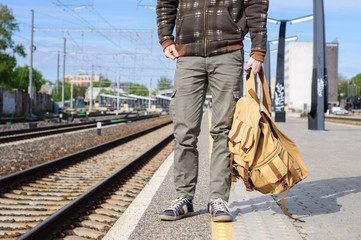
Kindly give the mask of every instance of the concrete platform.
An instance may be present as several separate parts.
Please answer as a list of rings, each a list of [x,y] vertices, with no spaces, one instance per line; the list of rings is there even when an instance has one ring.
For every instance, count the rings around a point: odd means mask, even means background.
[[[105,240],[116,239],[229,239],[354,239],[361,239],[361,127],[330,123],[326,123],[326,131],[315,131],[307,130],[307,120],[287,119],[287,123],[277,123],[280,129],[296,143],[310,171],[308,178],[291,189],[286,201],[287,209],[297,217],[303,219],[306,223],[296,222],[286,217],[279,206],[282,195],[263,195],[257,192],[246,193],[242,182],[238,182],[232,191],[229,202],[232,213],[236,219],[231,223],[212,223],[206,210],[209,195],[208,188],[209,155],[211,143],[209,133],[209,113],[206,111],[202,123],[202,129],[198,144],[200,155],[200,173],[194,203],[196,215],[173,222],[163,221],[158,220],[157,214],[165,209],[174,198],[175,194],[173,184],[172,153],[168,158],[142,192],[133,202],[104,238]]]

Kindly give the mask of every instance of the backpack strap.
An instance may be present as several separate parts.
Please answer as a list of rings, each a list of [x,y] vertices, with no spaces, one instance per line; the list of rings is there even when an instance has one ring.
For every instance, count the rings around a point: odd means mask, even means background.
[[[270,115],[271,115],[271,98],[269,92],[269,87],[268,87],[264,71],[262,67],[261,68],[259,74],[260,79],[263,87],[263,103],[264,105],[267,109]]]
[[[261,67],[260,71],[258,74],[259,77],[263,88],[263,105],[265,106],[271,116],[271,100],[269,92],[269,89],[266,80],[265,74],[263,70],[263,67]],[[256,100],[258,103],[260,102],[257,96],[255,88],[255,73],[254,75],[252,68],[248,75],[247,73],[246,92],[246,96],[249,96]]]
[[[259,105],[260,103],[259,99],[256,93],[253,89],[249,89],[251,90],[248,90],[249,95],[250,95]]]
[[[271,169],[283,187],[283,188],[287,188],[288,186],[288,185],[285,179],[275,166],[271,160],[268,164],[268,165]]]
[[[243,123],[241,120],[239,124],[237,127],[236,131],[233,136],[229,139],[232,144],[234,144],[234,141],[235,139],[238,135],[241,128],[243,124]]]
[[[288,194],[290,188],[290,186],[287,190],[286,194],[283,196],[281,200],[282,204],[282,208],[285,214],[290,218],[297,221],[304,222],[306,221],[293,217],[292,216],[288,211],[285,205],[284,199]]]

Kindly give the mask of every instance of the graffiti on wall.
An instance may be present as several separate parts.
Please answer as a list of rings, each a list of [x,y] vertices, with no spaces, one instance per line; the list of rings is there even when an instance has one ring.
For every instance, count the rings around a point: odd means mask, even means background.
[[[284,111],[285,101],[285,89],[283,84],[281,83],[276,83],[275,90],[275,111],[278,112]]]

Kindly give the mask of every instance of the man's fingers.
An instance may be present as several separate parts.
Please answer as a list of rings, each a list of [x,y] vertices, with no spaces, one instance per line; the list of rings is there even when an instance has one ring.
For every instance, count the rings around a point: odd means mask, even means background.
[[[175,55],[174,57],[173,54],[168,51],[167,53],[165,50],[165,55],[166,57],[171,59],[174,60],[175,59]]]
[[[260,65],[256,60],[252,65],[252,67],[254,74],[257,74],[260,70]]]
[[[251,68],[253,65],[254,61],[255,60],[251,57],[248,61],[246,65],[244,70],[247,72],[249,68]]]
[[[171,45],[171,52],[173,55],[174,56],[177,58],[179,57],[179,55],[175,47],[175,45]]]
[[[171,52],[171,50],[168,46],[168,48],[166,48],[164,52],[166,57],[171,59],[174,60],[175,58]]]
[[[248,69],[252,66],[252,63],[249,61],[248,60],[246,67],[245,65],[245,69],[244,69],[247,73]]]
[[[260,61],[256,60],[251,57],[249,58],[251,59],[249,59],[245,68],[245,71],[249,71],[248,70],[251,66],[255,75],[258,73],[259,73],[261,66],[262,63]]]
[[[166,57],[171,59],[174,60],[179,57],[179,55],[176,49],[175,50],[175,46],[174,44],[169,46],[164,50],[164,52]]]

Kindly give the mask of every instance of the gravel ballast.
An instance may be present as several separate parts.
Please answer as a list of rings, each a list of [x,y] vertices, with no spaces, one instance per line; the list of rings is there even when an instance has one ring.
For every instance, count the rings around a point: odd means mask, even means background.
[[[74,132],[26,140],[10,143],[0,145],[1,156],[0,161],[1,166],[0,171],[0,176],[4,176],[48,161],[88,148],[92,146],[100,144],[129,134],[147,128],[166,122],[170,120],[169,116],[162,116],[164,117],[155,118],[128,123],[112,125],[102,127],[101,136],[97,136],[97,129],[95,128]]]

